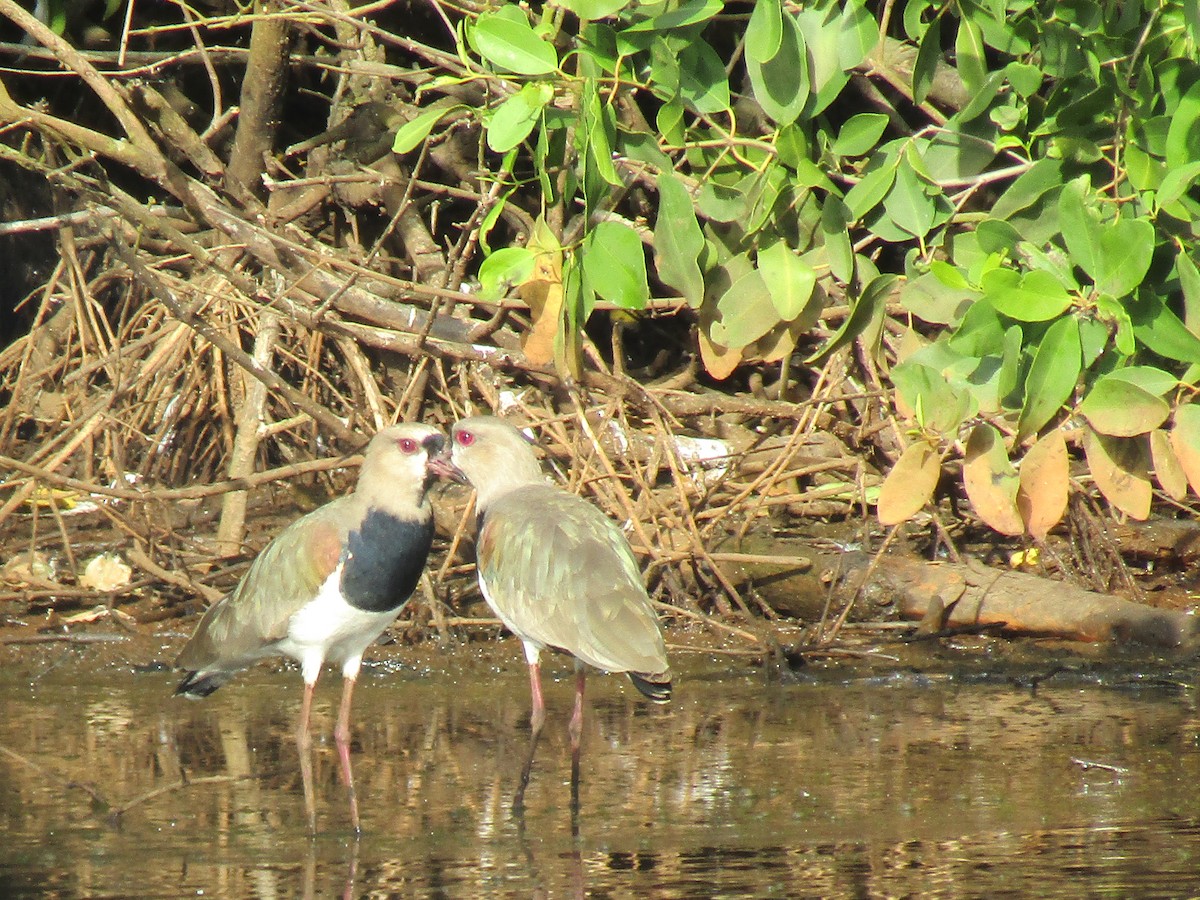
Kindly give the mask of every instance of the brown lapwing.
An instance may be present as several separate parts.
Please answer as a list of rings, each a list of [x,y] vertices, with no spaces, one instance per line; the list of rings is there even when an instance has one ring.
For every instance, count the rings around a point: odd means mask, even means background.
[[[543,648],[563,651],[574,657],[576,672],[575,704],[569,727],[572,752],[572,810],[578,812],[579,751],[582,731],[585,664],[607,672],[625,673],[641,693],[655,702],[666,703],[671,695],[670,672],[660,625],[647,594],[633,553],[620,528],[594,505],[546,481],[531,445],[515,427],[499,418],[481,416],[462,419],[452,429],[448,454],[433,464],[439,474],[467,481],[475,488],[478,520],[476,547],[478,580],[484,599],[507,628],[521,639],[529,669],[532,698],[530,750],[512,807],[520,812],[536,746],[545,716],[539,661]]]
[[[233,591],[207,610],[176,662],[188,672],[175,693],[204,698],[255,661],[272,656],[288,656],[299,664],[305,685],[296,736],[310,827],[316,830],[309,723],[314,687],[324,662],[342,666],[343,691],[334,734],[342,777],[349,791],[351,821],[356,833],[361,829],[350,761],[351,698],[365,649],[392,623],[412,593],[425,566],[435,526],[426,492],[433,477],[428,462],[442,452],[445,439],[435,428],[420,424],[401,424],[380,430],[368,444],[355,490],[305,515],[279,533],[258,556]]]

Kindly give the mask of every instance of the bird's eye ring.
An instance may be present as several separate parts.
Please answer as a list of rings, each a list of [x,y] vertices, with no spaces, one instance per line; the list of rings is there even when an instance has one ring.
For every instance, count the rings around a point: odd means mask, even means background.
[[[398,445],[401,451],[406,454],[412,454],[416,452],[419,447],[418,442],[410,438],[403,438],[398,441]]]
[[[468,447],[474,443],[475,439],[475,435],[469,431],[463,430],[456,433],[455,438],[456,442],[461,446]]]

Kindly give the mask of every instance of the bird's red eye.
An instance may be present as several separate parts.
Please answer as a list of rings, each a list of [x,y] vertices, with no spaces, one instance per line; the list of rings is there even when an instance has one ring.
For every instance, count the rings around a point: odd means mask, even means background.
[[[398,445],[401,451],[406,454],[411,454],[416,452],[419,446],[418,442],[410,438],[403,438],[398,441]]]
[[[464,430],[456,432],[455,439],[460,446],[467,447],[473,444],[475,440],[475,436],[472,432]]]

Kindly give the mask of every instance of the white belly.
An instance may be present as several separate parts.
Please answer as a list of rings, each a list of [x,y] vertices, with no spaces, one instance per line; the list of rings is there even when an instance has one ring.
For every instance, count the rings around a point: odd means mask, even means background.
[[[299,610],[291,619],[287,637],[276,646],[278,651],[297,660],[300,664],[306,684],[314,682],[323,663],[327,661],[342,665],[343,677],[356,678],[364,650],[377,639],[398,614],[399,610],[373,612],[356,609],[343,599],[340,587],[342,569],[340,565],[324,583],[315,598]]]

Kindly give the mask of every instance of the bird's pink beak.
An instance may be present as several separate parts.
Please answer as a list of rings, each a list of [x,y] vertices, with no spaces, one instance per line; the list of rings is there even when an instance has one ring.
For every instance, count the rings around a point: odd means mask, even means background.
[[[441,454],[430,457],[427,463],[428,470],[438,476],[463,484],[467,484],[467,479],[463,472],[450,461],[450,448],[446,447]]]

